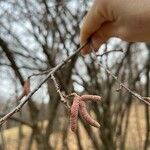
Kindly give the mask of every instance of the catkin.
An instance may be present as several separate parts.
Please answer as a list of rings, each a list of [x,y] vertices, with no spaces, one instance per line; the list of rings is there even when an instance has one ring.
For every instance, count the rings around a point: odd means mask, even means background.
[[[84,101],[80,101],[79,108],[79,113],[80,115],[83,119],[84,120],[89,124],[95,127],[99,128],[100,126],[100,124],[91,117],[87,111],[85,102]]]
[[[77,126],[78,112],[79,106],[80,96],[76,95],[75,96],[73,100],[73,103],[71,107],[70,114],[70,120],[71,130],[74,132],[76,132]]]
[[[86,101],[90,100],[96,102],[101,100],[101,97],[96,95],[82,95],[81,98],[81,100]]]
[[[23,93],[25,93],[23,94],[27,96],[30,92],[30,82],[28,78],[27,80],[25,80],[24,84],[24,88],[23,86],[24,90]]]

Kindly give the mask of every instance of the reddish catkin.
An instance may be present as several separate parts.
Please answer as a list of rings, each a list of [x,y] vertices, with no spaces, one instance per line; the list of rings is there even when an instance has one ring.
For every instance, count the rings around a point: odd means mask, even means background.
[[[28,78],[27,80],[25,80],[23,89],[24,89],[23,93],[25,93],[23,94],[27,96],[30,92],[30,82]]]
[[[78,112],[79,106],[79,102],[81,98],[80,96],[76,95],[75,96],[73,100],[73,103],[71,107],[70,114],[70,120],[71,130],[74,132],[76,132],[77,126]]]
[[[96,102],[101,100],[101,97],[96,95],[82,95],[81,98],[81,100],[86,101],[90,100]]]
[[[100,124],[91,117],[87,111],[86,105],[84,101],[80,101],[79,108],[79,113],[80,115],[83,119],[84,120],[89,124],[95,127],[99,128],[100,126]]]

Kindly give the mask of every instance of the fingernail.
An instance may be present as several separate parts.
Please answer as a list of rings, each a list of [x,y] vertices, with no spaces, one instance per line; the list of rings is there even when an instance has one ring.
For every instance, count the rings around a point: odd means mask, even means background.
[[[94,50],[97,51],[99,49],[101,41],[100,42],[100,38],[96,37],[92,37],[92,42]]]
[[[85,56],[86,55],[90,53],[91,51],[89,45],[86,45],[81,51],[81,55]]]

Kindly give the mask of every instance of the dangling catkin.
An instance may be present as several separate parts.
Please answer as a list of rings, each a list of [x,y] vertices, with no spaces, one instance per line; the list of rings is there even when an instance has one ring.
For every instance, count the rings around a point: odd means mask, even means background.
[[[71,107],[70,114],[70,120],[71,130],[74,132],[76,132],[77,126],[78,112],[79,106],[79,102],[81,97],[77,95],[76,94],[73,100],[73,103]]]
[[[86,101],[90,100],[96,102],[101,100],[101,97],[96,95],[82,95],[81,98],[81,100]]]
[[[28,78],[27,80],[25,80],[23,89],[24,89],[23,93],[25,93],[23,94],[27,96],[30,92],[30,82]]]
[[[79,108],[79,113],[80,115],[83,119],[84,120],[89,124],[95,127],[99,128],[100,126],[100,124],[91,117],[87,111],[85,102],[84,101],[80,101]]]

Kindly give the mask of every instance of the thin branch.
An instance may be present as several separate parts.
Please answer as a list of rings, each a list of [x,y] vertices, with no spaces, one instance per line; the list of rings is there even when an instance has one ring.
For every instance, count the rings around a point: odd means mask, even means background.
[[[68,62],[77,54],[81,51],[81,50],[88,42],[86,42],[83,46],[79,47],[73,54],[68,57],[63,61],[56,66],[51,70],[49,70],[49,72],[42,82],[32,91],[30,92],[26,98],[11,111],[7,114],[3,116],[0,120],[0,125],[1,125],[14,114],[19,111],[20,111],[20,110],[24,105],[24,104],[28,102],[32,96],[46,81],[51,77],[53,81],[57,91],[59,94],[62,99],[63,97],[63,101],[64,101],[64,97],[61,92],[59,88],[58,84],[55,78],[54,77],[55,72],[57,72],[59,70]],[[146,100],[140,95],[134,92],[123,84],[111,71],[106,68],[99,62],[98,61],[98,65],[103,69],[116,80],[119,84],[119,85],[125,89],[135,97],[150,106],[150,102],[149,102]],[[93,50],[95,58],[95,60],[99,60],[97,58],[97,55],[93,49],[92,45],[91,48]]]
[[[119,83],[120,87],[122,87],[128,91],[131,95],[142,101],[146,104],[150,106],[150,102],[149,102],[142,97],[142,96],[135,92],[130,89],[121,82],[118,78],[118,77],[113,74],[109,69],[105,68],[101,62],[99,60],[98,62],[98,58],[96,52],[95,52],[92,44],[91,42],[90,46],[95,58],[96,61],[97,59],[97,62],[100,67],[106,72],[115,80]]]
[[[109,53],[116,52],[124,52],[123,49],[119,49],[117,50],[110,50],[103,53],[99,55],[96,56],[99,57],[103,57],[104,55],[108,55]]]
[[[22,101],[21,103],[17,105],[14,109],[7,114],[3,116],[0,120],[0,125],[1,125],[14,114],[19,111],[20,111],[20,109],[25,105],[23,104],[27,103],[35,92],[38,91],[38,90],[51,76],[61,68],[68,62],[77,54],[78,54],[83,47],[86,47],[84,46],[88,43],[86,42],[83,46],[79,47],[73,54],[68,57],[63,61],[57,65],[57,66],[52,69],[54,70],[51,70],[41,83],[32,91],[31,91],[27,97],[23,100]]]
[[[52,81],[53,80],[55,88],[56,88],[56,90],[60,97],[61,102],[63,102],[67,108],[71,108],[70,107],[65,98],[65,94],[64,96],[60,89],[58,84],[53,74],[51,76]]]
[[[33,128],[33,125],[32,124],[28,122],[23,120],[23,119],[13,116],[11,116],[10,119],[15,121],[18,122],[19,122],[32,128]],[[5,116],[7,114],[0,114],[1,117]]]
[[[39,76],[47,74],[51,71],[52,71],[53,68],[50,69],[42,72],[36,73],[34,73],[28,77],[29,79],[34,76]]]

